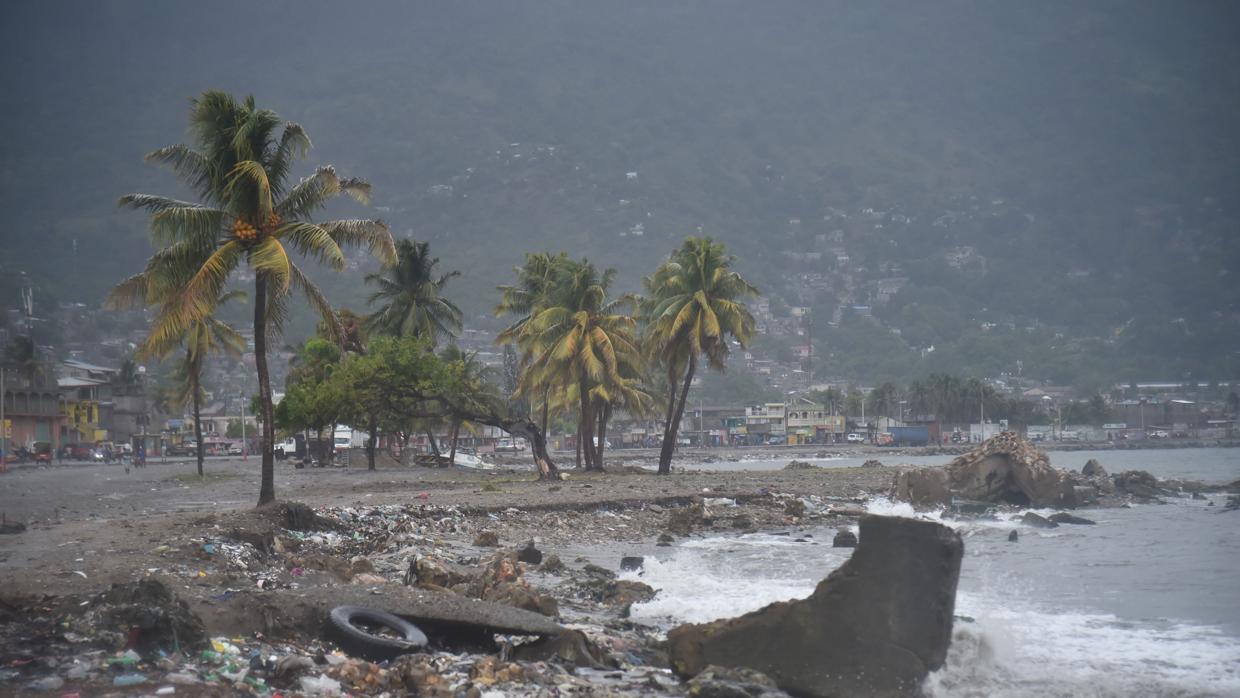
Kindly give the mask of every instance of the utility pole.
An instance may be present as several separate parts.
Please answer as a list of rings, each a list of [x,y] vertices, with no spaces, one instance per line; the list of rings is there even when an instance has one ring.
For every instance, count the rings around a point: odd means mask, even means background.
[[[980,417],[981,432],[980,441],[983,442],[986,440],[986,434],[984,414],[984,390],[980,390],[979,393]]]
[[[244,400],[242,400],[241,407],[241,414],[242,452],[242,459],[243,461],[247,460],[248,453],[245,428],[246,423],[245,420],[245,405]],[[334,433],[333,435],[333,441],[334,439]]]
[[[6,460],[8,440],[8,435],[7,422],[5,418],[6,386],[5,388],[5,368],[0,365],[0,472],[5,472],[7,469],[7,460]]]
[[[814,383],[814,364],[813,347],[812,324],[812,311],[806,313],[806,322],[807,328],[806,332],[808,345],[808,371],[809,381],[808,388],[812,390]]]

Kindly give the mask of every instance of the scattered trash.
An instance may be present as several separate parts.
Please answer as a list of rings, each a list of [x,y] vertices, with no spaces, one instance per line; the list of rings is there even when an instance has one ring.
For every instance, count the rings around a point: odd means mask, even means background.
[[[341,694],[341,685],[339,681],[325,676],[304,676],[300,678],[299,683],[301,690],[308,695],[315,695],[333,696]]]
[[[146,675],[138,673],[133,673],[129,674],[121,674],[114,677],[112,684],[117,687],[132,686],[146,683],[148,679]]]

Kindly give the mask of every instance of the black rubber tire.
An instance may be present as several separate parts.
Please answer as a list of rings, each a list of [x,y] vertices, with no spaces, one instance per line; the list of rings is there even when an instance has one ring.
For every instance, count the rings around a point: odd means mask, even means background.
[[[353,606],[341,606],[331,609],[328,620],[328,629],[331,635],[347,654],[373,661],[383,661],[392,659],[400,655],[418,651],[427,645],[429,639],[417,626],[395,615],[369,608]],[[396,632],[401,638],[384,637],[372,634],[356,625],[358,621],[371,625],[380,625]]]

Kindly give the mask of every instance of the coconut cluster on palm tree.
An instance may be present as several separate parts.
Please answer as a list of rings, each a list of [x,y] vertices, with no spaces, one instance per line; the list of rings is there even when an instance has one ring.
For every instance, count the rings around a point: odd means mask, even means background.
[[[281,331],[293,290],[299,290],[333,328],[337,323],[328,301],[292,258],[294,252],[341,271],[344,267],[343,245],[363,245],[385,263],[395,263],[396,249],[390,232],[382,220],[360,219],[314,222],[312,216],[338,195],[348,195],[361,202],[368,202],[370,187],[365,181],[340,177],[332,167],[323,167],[293,184],[292,167],[312,146],[308,135],[298,124],[282,122],[274,111],[258,108],[252,96],[241,102],[223,92],[209,91],[192,101],[190,117],[194,146],[174,145],[149,153],[147,160],[169,166],[202,200],[190,202],[149,194],[132,194],[121,198],[119,205],[148,212],[153,239],[161,247],[148,262],[144,272],[119,285],[117,295],[139,295],[159,309],[148,341],[155,346],[177,341],[194,324],[211,316],[233,272],[247,265],[254,273],[254,340],[262,425],[262,482],[258,504],[274,501],[274,434],[270,378],[267,365],[268,339]]]
[[[644,280],[646,295],[641,304],[641,312],[645,325],[644,341],[649,357],[666,371],[668,396],[665,426],[658,473],[670,474],[670,465],[689,390],[696,370],[699,356],[704,357],[709,368],[723,372],[730,349],[730,338],[744,347],[754,332],[754,319],[742,301],[746,297],[758,295],[758,291],[731,268],[734,258],[726,253],[724,245],[709,238],[690,237],[654,274]]]

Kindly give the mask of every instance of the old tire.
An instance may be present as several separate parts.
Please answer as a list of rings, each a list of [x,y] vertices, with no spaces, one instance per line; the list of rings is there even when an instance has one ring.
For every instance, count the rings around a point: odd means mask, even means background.
[[[428,642],[426,635],[416,626],[395,615],[378,610],[355,606],[338,606],[330,612],[328,620],[328,633],[346,653],[372,661],[389,660],[403,654],[414,652],[426,646]],[[379,634],[367,628],[383,628],[386,634]]]

